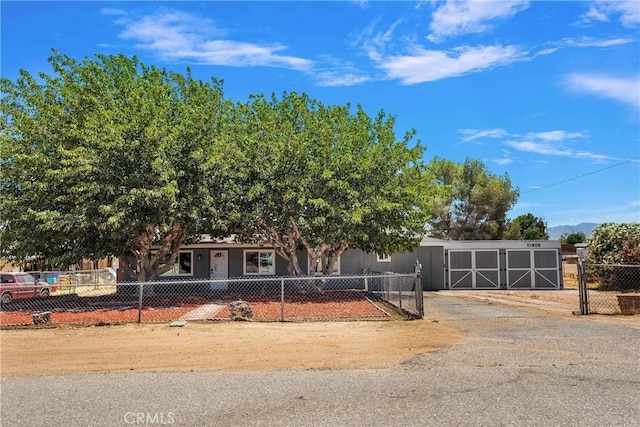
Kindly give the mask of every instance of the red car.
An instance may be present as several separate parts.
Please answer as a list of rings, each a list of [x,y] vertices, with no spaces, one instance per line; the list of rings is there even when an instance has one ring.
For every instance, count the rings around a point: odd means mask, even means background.
[[[31,274],[22,272],[2,272],[0,275],[0,304],[8,304],[14,300],[39,297],[46,298],[50,296],[51,291],[47,283],[39,281]]]

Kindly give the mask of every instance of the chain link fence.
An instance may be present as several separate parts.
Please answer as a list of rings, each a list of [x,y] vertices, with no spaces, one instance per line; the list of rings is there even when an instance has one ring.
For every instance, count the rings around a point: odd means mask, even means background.
[[[578,271],[581,314],[622,314],[627,315],[640,314],[640,265],[589,264],[581,261],[578,265]]]
[[[40,292],[34,297],[20,298],[16,295],[0,307],[0,325],[55,324],[109,324],[139,322],[175,322],[241,320],[264,321],[371,320],[396,318],[399,314],[407,318],[422,317],[422,293],[419,276],[403,274],[370,274],[354,276],[266,277],[184,280],[166,280],[150,282],[116,282],[109,272],[81,273],[69,273],[31,272],[41,279],[37,286],[46,286],[49,291],[43,299]]]

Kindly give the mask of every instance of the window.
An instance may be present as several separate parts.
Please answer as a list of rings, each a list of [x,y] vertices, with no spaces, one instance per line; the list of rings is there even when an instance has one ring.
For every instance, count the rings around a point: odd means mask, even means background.
[[[268,275],[275,275],[275,250],[244,250],[244,275],[257,275],[261,274]]]
[[[322,267],[327,261],[327,256],[323,256],[320,258],[316,259],[313,265],[309,259],[310,269],[310,274],[322,274]],[[340,255],[335,260],[331,274],[340,274]]]
[[[391,255],[387,254],[377,254],[377,262],[391,262]]]
[[[193,251],[180,251],[177,258],[175,263],[172,268],[168,271],[162,274],[162,276],[173,276],[182,275],[189,276],[193,275],[193,266],[192,262],[193,258]]]

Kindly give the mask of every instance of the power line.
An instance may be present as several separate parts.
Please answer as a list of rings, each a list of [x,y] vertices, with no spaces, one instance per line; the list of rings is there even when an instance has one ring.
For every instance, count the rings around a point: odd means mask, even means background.
[[[583,174],[557,182],[540,187],[530,190],[519,193],[521,194],[525,194],[536,191],[544,189],[565,183],[587,176],[595,174],[618,166],[638,160],[640,156],[636,156],[638,157],[631,158],[613,165]]]

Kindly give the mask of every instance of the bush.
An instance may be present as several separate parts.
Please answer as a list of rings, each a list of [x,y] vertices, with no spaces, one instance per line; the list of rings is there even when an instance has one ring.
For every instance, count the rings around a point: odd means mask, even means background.
[[[588,244],[588,254],[587,263],[592,264],[590,272],[599,278],[601,285],[609,289],[622,290],[640,289],[640,267],[623,267],[640,264],[640,223],[608,223],[602,224],[595,228]]]

